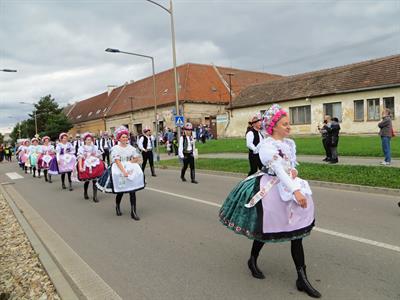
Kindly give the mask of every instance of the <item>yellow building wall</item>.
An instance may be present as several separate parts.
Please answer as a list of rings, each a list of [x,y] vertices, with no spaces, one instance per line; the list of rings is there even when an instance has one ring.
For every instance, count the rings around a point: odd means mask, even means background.
[[[324,115],[323,104],[330,103],[341,102],[342,106],[342,121],[340,124],[342,134],[376,134],[380,131],[377,125],[380,121],[367,121],[367,99],[380,98],[380,114],[383,110],[383,98],[388,97],[394,97],[395,112],[395,118],[393,121],[393,126],[397,132],[400,130],[400,87],[351,93],[317,97],[291,101],[279,102],[282,107],[289,112],[289,108],[298,106],[311,105],[311,124],[301,125],[292,125],[292,134],[319,134],[317,128],[318,124],[322,124]],[[255,106],[233,110],[233,117],[229,119],[229,124],[226,129],[225,137],[239,137],[243,136],[250,116],[262,110],[266,110],[270,105]],[[354,121],[354,100],[364,100],[364,121]]]
[[[74,138],[76,134],[81,134],[86,132],[90,132],[98,136],[103,132],[105,128],[103,119],[97,119],[99,120],[94,120],[80,123],[74,124],[74,127],[67,133]]]

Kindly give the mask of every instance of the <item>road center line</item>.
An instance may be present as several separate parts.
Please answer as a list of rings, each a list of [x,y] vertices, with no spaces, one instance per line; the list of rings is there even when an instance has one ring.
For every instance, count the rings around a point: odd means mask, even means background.
[[[369,245],[378,247],[394,251],[400,253],[400,247],[393,245],[372,240],[347,234],[334,231],[318,227],[315,227],[314,230],[322,233],[337,237],[339,237],[350,240],[355,241]],[[220,208],[221,205],[213,202],[207,201],[192,197],[161,190],[153,188],[147,187],[146,186],[146,190],[148,190],[168,195],[181,198],[200,203]]]

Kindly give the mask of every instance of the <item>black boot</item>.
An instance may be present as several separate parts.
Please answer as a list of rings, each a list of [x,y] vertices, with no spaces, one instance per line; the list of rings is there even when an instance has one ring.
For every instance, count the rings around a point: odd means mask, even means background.
[[[156,177],[155,170],[154,171],[154,166],[151,166],[150,169],[151,169],[151,173],[153,177]]]
[[[35,179],[36,175],[36,170],[37,169],[33,168],[33,176]]]
[[[41,178],[41,169],[38,169],[38,178]]]
[[[66,186],[64,182],[62,182],[62,189],[66,189]]]
[[[93,182],[93,202],[98,203],[96,202],[100,202],[99,201],[97,197],[97,187],[95,182]]]
[[[25,171],[25,174],[27,174],[27,167],[24,167]]]
[[[140,219],[136,212],[136,197],[135,193],[130,193],[131,212],[131,218],[137,221],[141,220]]]
[[[185,175],[185,173],[182,169],[181,171],[181,177],[180,177],[183,182],[186,182]]]
[[[69,182],[69,191],[73,191],[72,184],[72,182]]]
[[[198,183],[195,179],[195,170],[193,169],[191,169],[191,182],[195,184],[199,184]]]
[[[303,291],[309,295],[311,297],[316,298],[320,298],[321,294],[314,288],[313,288],[311,284],[308,280],[306,273],[306,266],[304,266],[297,269],[298,278],[296,282],[296,286],[299,291]]]
[[[117,216],[121,216],[122,214],[121,210],[120,209],[120,204],[116,204],[116,214]]]
[[[48,177],[48,182],[51,183],[52,183],[51,174],[49,174]]]
[[[47,171],[45,169],[44,174],[45,182],[49,182],[48,181]]]
[[[265,277],[261,270],[258,268],[257,263],[257,257],[253,256],[251,256],[248,261],[248,266],[251,272],[253,277],[260,279],[265,279]]]
[[[87,200],[89,199],[88,192],[88,187],[89,183],[87,180],[84,184],[84,199]]]

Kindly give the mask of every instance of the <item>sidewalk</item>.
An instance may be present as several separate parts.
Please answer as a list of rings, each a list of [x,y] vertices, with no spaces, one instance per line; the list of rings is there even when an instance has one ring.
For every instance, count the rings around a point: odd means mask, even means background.
[[[344,156],[340,156],[338,165],[353,165],[372,166],[376,166],[387,167],[385,166],[381,166],[380,163],[383,159],[378,157],[364,157]],[[220,158],[243,159],[248,159],[248,153],[211,153],[209,154],[199,154],[199,158]],[[324,156],[308,155],[298,155],[297,158],[299,163],[306,162],[313,163],[328,164],[322,160]],[[388,167],[393,167],[400,168],[400,159],[393,159],[391,165]],[[160,159],[163,160],[173,159],[176,156],[169,156],[163,153],[164,154],[160,154]]]

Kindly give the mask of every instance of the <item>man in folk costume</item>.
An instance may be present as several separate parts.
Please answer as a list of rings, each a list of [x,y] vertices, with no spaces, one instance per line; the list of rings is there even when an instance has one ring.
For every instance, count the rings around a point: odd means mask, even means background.
[[[106,132],[106,131],[102,133],[102,136],[99,140],[98,145],[99,150],[102,152],[102,159],[104,163],[107,159],[107,164],[109,167],[110,163],[110,154],[111,148],[115,145],[114,141],[110,138],[108,132]]]
[[[247,129],[246,136],[246,145],[249,150],[248,156],[250,168],[248,175],[249,176],[255,173],[262,168],[262,164],[260,160],[259,153],[258,155],[260,143],[263,139],[261,132],[262,121],[262,117],[260,113],[258,113],[251,117],[248,123],[249,125]]]
[[[72,144],[73,144],[74,152],[75,156],[79,155],[78,154],[79,147],[81,147],[84,143],[81,139],[80,134],[76,134],[75,140],[74,140]]]
[[[184,127],[184,132],[182,136],[181,136],[179,140],[178,153],[179,157],[183,160],[183,166],[181,172],[181,179],[184,183],[186,181],[185,177],[185,173],[188,166],[190,166],[190,170],[191,182],[195,184],[199,183],[195,179],[195,170],[194,157],[195,145],[195,141],[192,135],[193,127],[191,123],[186,123]]]
[[[141,151],[143,160],[142,167],[143,172],[144,172],[147,162],[148,160],[149,162],[152,176],[154,177],[156,176],[154,168],[154,159],[153,152],[154,138],[151,134],[151,132],[150,128],[146,127],[143,130],[143,135],[141,135],[138,141],[138,147]]]
[[[264,280],[264,275],[257,265],[258,256],[265,243],[274,242],[272,243],[291,241],[291,253],[298,277],[296,283],[297,290],[305,292],[311,297],[320,298],[321,294],[312,286],[307,277],[303,245],[302,242],[303,238],[309,235],[315,223],[314,204],[310,187],[306,181],[298,177],[296,153],[296,146],[294,141],[288,138],[291,129],[288,114],[278,104],[274,104],[264,113],[263,124],[263,129],[268,136],[261,143],[259,151],[261,161],[265,167],[262,171],[252,175],[243,180],[232,190],[223,204],[220,211],[220,220],[224,226],[238,234],[244,235],[253,241],[250,257],[248,261],[248,266],[253,277]]]

